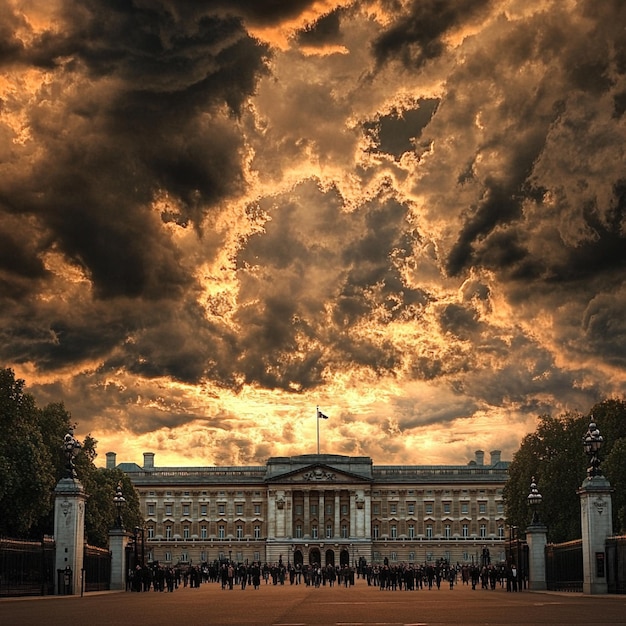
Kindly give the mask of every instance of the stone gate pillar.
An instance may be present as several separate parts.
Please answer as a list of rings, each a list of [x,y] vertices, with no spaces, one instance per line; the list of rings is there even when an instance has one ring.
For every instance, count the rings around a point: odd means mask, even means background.
[[[83,570],[84,542],[85,505],[87,498],[82,485],[78,480],[70,478],[62,478],[55,488],[55,510],[54,533],[56,548],[55,562],[56,566],[55,585],[55,593],[72,595],[80,593]]]
[[[581,516],[583,559],[583,593],[590,594],[606,594],[608,589],[605,557],[606,553],[606,539],[613,534],[612,521],[612,507],[611,494],[613,490],[600,469],[600,461],[599,452],[603,443],[603,439],[592,417],[587,433],[583,438],[583,444],[585,451],[590,457],[590,463],[587,473],[587,477],[578,491],[581,504]]]
[[[59,481],[55,489],[54,527],[55,549],[55,593],[72,595],[80,593],[83,573],[85,522],[85,506],[87,498],[83,486],[77,478],[74,462],[75,457],[81,449],[81,445],[74,437],[71,428],[64,438],[62,447],[67,459],[67,475]]]

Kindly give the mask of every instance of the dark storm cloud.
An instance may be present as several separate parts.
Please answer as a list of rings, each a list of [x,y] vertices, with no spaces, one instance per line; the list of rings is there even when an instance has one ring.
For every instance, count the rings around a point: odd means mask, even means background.
[[[393,1],[387,3],[390,9],[396,9],[396,18],[374,42],[372,46],[375,59],[379,64],[398,59],[408,67],[419,68],[429,61],[441,55],[446,48],[443,38],[446,33],[477,16],[490,4],[490,0],[476,0],[466,3],[455,0],[413,0],[405,13],[398,11],[398,3]]]
[[[299,44],[306,46],[322,46],[330,44],[338,44],[341,40],[341,18],[345,11],[342,9],[337,9],[319,18],[312,24],[301,30],[297,34],[296,39]]]
[[[365,130],[372,136],[372,140],[377,144],[378,150],[392,155],[397,158],[401,157],[404,153],[418,149],[417,141],[421,136],[422,130],[429,122],[434,114],[439,103],[439,99],[419,99],[417,108],[397,111],[392,114],[382,116],[375,122],[367,122],[364,126]]]
[[[241,342],[246,375],[267,385],[287,388],[292,384],[307,388],[320,384],[324,367],[341,368],[343,362],[364,365],[378,372],[393,371],[400,359],[400,354],[391,341],[376,343],[351,332],[352,328],[385,311],[387,321],[406,314],[409,306],[424,301],[423,294],[404,285],[393,263],[410,254],[411,240],[406,237],[407,207],[393,200],[377,199],[353,214],[343,211],[336,190],[325,192],[317,191],[313,182],[306,182],[290,198],[278,197],[262,235],[252,237],[239,256],[239,264],[252,270],[241,274],[241,307],[237,316],[240,326],[246,330]],[[335,323],[329,327],[327,306]]]

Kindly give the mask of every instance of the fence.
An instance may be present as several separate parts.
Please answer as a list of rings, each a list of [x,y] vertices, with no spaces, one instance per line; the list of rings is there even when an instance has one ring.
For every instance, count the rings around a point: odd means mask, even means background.
[[[0,539],[0,597],[38,595],[52,595],[54,591],[54,574],[55,544],[53,539],[45,537],[41,542],[6,539]]]
[[[86,545],[84,552],[83,568],[84,572],[83,585],[84,592],[109,590],[111,577],[111,552],[107,549]]]
[[[559,544],[548,544],[545,551],[546,559],[546,579],[547,589],[553,591],[582,592],[583,588],[583,565],[582,540],[576,540]]]

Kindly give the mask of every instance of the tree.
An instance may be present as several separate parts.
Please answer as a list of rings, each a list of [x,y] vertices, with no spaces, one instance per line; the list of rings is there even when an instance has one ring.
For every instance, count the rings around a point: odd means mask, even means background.
[[[71,416],[62,403],[52,403],[39,410],[32,396],[24,392],[24,380],[16,380],[12,369],[0,369],[0,427],[4,435],[0,441],[0,535],[17,537],[40,538],[44,534],[52,534],[54,529],[54,487],[66,473],[66,459],[62,449],[63,438],[68,431],[76,427]],[[89,434],[85,439],[76,461],[77,474],[88,496],[85,514],[86,533],[89,544],[107,547],[109,529],[113,527],[117,516],[113,499],[117,485],[121,481],[125,501],[124,520],[127,528],[143,525],[137,493],[129,479],[120,470],[106,470],[95,466],[97,441]]]
[[[581,534],[579,488],[585,479],[588,462],[583,449],[582,440],[592,416],[597,422],[605,443],[601,455],[606,461],[602,463],[602,469],[616,491],[613,495],[614,530],[623,529],[626,518],[626,495],[623,488],[616,488],[626,484],[626,402],[612,399],[596,404],[587,416],[576,414],[566,414],[556,418],[546,415],[540,416],[536,430],[524,438],[509,468],[509,478],[504,489],[504,498],[508,523],[523,530],[529,525],[531,514],[528,510],[527,501],[531,481],[534,475],[543,498],[541,520],[548,528],[548,539],[556,543],[580,538]]]
[[[38,412],[33,397],[24,392],[24,380],[16,379],[12,369],[0,369],[0,430],[2,434],[0,441],[0,512],[0,534],[12,536],[25,536],[41,517],[42,511],[47,511],[50,503],[50,492],[55,483],[54,468],[53,463],[39,428]]]

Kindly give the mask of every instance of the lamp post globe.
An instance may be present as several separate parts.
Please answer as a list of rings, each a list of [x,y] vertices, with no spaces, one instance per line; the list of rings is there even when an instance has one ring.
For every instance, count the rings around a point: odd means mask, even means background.
[[[530,491],[527,500],[529,507],[532,512],[532,519],[531,524],[535,525],[539,523],[539,513],[538,509],[542,502],[542,496],[538,490],[534,475],[531,480]]]

